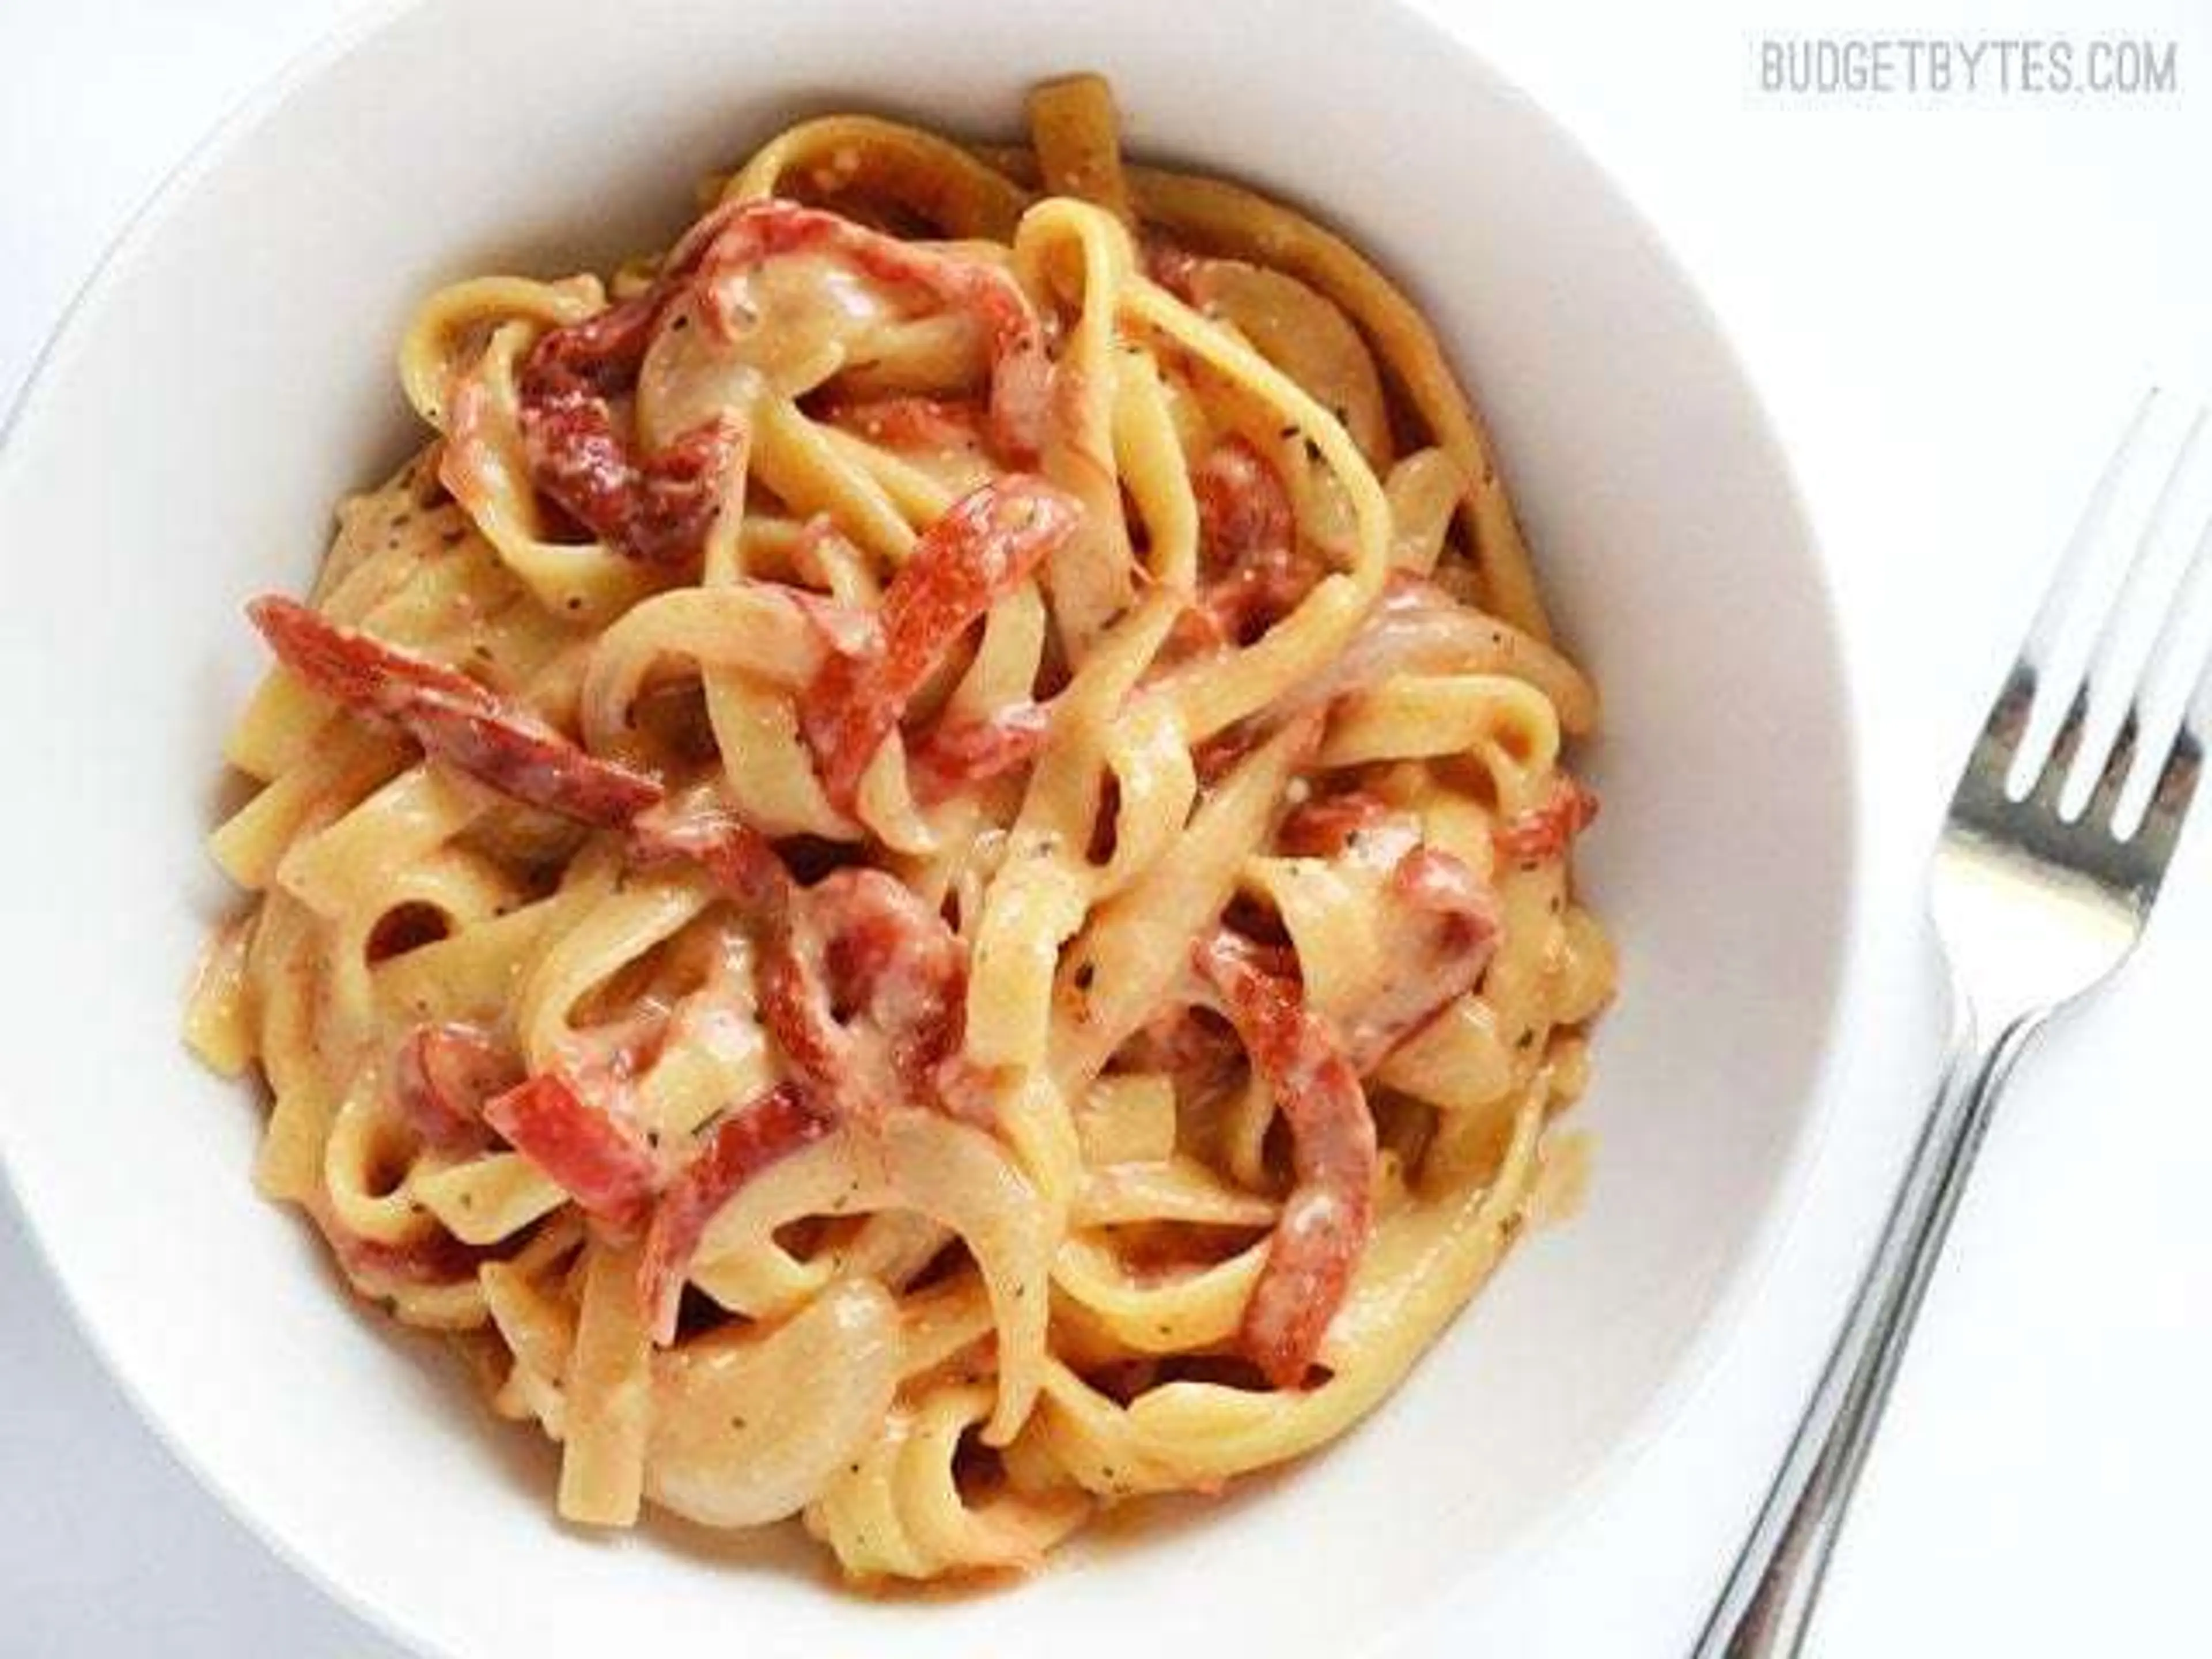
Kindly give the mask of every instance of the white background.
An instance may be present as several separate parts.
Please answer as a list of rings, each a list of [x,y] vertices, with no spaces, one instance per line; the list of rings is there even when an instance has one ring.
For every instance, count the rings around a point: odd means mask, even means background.
[[[1578,134],[1659,226],[1739,342],[1798,469],[1829,553],[1859,699],[1879,927],[1865,941],[1877,974],[1859,1018],[1934,1047],[1938,985],[1918,890],[1925,846],[1955,764],[2079,499],[2142,385],[2212,380],[2212,228],[2203,201],[2212,146],[2212,7],[2147,4],[1918,7],[1918,32],[2179,37],[2181,93],[2172,99],[1834,100],[1760,93],[1759,40],[1892,27],[1901,9],[1847,3],[1539,9],[1431,1],[1465,37]],[[2212,1151],[2202,1044],[2212,963],[2212,835],[2198,834],[2153,939],[2118,991],[2060,1026],[2027,1065],[1993,1137],[1850,1524],[1814,1642],[1822,1656],[2200,1651],[2201,1499],[2212,1461],[2212,1210],[2202,1203]],[[195,1486],[135,1419],[67,1321],[11,1211],[0,1200],[0,1655],[10,1659],[284,1655],[289,1659],[384,1659],[394,1650],[277,1562]],[[1783,1442],[1924,1101],[1869,1082],[1826,1133],[1779,1254],[1710,1373],[1626,1474],[1547,1536],[1458,1619],[1486,1650],[1533,1655],[1680,1655]],[[204,129],[348,9],[347,0],[6,0],[0,18],[0,398],[10,395],[69,297],[124,218]],[[1466,157],[1468,191],[1509,157]],[[1743,810],[1787,780],[1743,778]],[[3,559],[68,556],[67,549],[5,549]],[[1714,627],[1756,626],[1755,601]]]

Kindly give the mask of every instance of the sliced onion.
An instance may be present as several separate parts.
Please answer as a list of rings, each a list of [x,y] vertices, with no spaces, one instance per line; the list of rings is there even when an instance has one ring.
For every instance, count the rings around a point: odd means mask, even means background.
[[[1481,672],[1504,674],[1524,681],[1543,693],[1555,706],[1561,726],[1571,733],[1583,734],[1595,727],[1598,710],[1596,693],[1579,670],[1553,648],[1502,621],[1461,603],[1425,579],[1401,574],[1391,580],[1359,630],[1331,666],[1285,701],[1284,713],[1324,706],[1343,694],[1379,684],[1396,675]]]
[[[790,1321],[764,1338],[750,1334],[703,1338],[659,1357],[653,1370],[653,1424],[647,1456],[646,1491],[659,1504],[702,1525],[726,1528],[765,1524],[794,1514],[878,1427],[890,1407],[898,1378],[902,1340],[896,1301],[873,1279],[848,1279],[835,1283]]]

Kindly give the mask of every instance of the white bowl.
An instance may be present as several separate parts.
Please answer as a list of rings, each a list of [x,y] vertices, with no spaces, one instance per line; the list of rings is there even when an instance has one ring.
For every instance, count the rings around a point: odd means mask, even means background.
[[[1816,552],[1780,454],[1714,321],[1615,189],[1537,109],[1413,15],[1382,3],[1291,8],[1245,0],[1030,8],[1005,0],[811,0],[805,4],[447,0],[399,12],[289,79],[211,146],[124,241],[50,353],[0,460],[0,535],[10,567],[0,677],[17,745],[0,844],[21,884],[10,908],[9,999],[21,1016],[0,1129],[21,1205],[91,1335],[155,1425],[240,1515],[346,1600],[434,1653],[600,1657],[647,1633],[671,1653],[734,1643],[755,1655],[1123,1654],[1133,1634],[1167,1651],[1208,1641],[1287,1659],[1355,1649],[1492,1563],[1654,1428],[1765,1237],[1812,1116],[1844,952],[1854,822],[1844,687]],[[606,1542],[555,1525],[550,1459],[531,1433],[492,1421],[431,1350],[343,1297],[307,1231],[248,1187],[258,1115],[247,1093],[202,1074],[178,1042],[179,997],[204,928],[228,897],[200,848],[216,795],[218,738],[263,661],[240,602],[309,580],[338,493],[378,475],[407,441],[392,349],[410,305],[437,281],[492,267],[563,272],[662,240],[682,220],[691,180],[796,114],[842,106],[908,113],[969,133],[1012,133],[1027,83],[1079,66],[1111,75],[1137,149],[1237,175],[1313,207],[1407,280],[1479,387],[1569,638],[1601,676],[1611,718],[1594,763],[1607,813],[1588,846],[1588,881],[1621,944],[1626,988],[1596,1045],[1595,1187],[1578,1218],[1531,1238],[1371,1424],[1283,1479],[1092,1544],[1016,1589],[943,1601],[870,1603],[835,1590],[785,1547],[709,1545],[664,1529]]]

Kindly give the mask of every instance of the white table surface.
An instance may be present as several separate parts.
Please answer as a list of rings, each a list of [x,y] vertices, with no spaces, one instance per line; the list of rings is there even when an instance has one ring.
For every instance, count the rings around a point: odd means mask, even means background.
[[[1463,34],[1579,134],[1658,224],[1735,336],[1784,434],[1829,550],[1866,732],[1868,876],[1881,893],[1860,1031],[1933,1052],[1936,977],[1917,891],[1925,844],[1960,750],[2021,626],[2062,531],[2142,384],[2212,377],[2212,231],[2203,168],[2212,150],[2212,9],[2166,3],[1920,6],[1915,28],[1929,33],[2179,36],[2181,93],[2166,100],[1836,100],[1761,95],[1754,59],[1763,33],[1832,34],[1893,27],[1902,9],[1871,3],[1550,9],[1431,1]],[[2202,1202],[2212,1146],[2200,1050],[2203,988],[2212,981],[2212,836],[2198,835],[2157,929],[2120,991],[2057,1028],[2025,1069],[1985,1156],[1838,1559],[1813,1646],[1821,1656],[2198,1652],[2203,1494],[2212,1455],[2212,1209]],[[397,1651],[283,1566],[193,1484],[131,1413],[69,1322],[11,1209],[0,1200],[0,1647],[9,1659],[387,1658]],[[1826,1132],[1774,1261],[1710,1370],[1632,1465],[1420,1645],[1422,1650],[1631,1656],[1681,1654],[1795,1415],[1923,1101],[1865,1085]],[[0,392],[9,397],[70,295],[133,205],[230,104],[349,9],[349,0],[80,0],[0,7]]]

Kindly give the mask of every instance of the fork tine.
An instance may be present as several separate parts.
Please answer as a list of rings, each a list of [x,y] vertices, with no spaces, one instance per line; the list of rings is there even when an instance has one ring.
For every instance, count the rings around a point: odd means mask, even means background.
[[[2212,638],[2197,644],[2199,659],[2193,685],[2142,811],[2138,829],[2147,854],[2161,866],[2171,856],[2201,775],[2208,733],[2212,733]],[[2201,536],[2189,575],[2191,597],[2204,599],[2212,587],[2212,524]],[[2179,635],[2192,606],[2179,606],[2160,638],[2155,655],[2161,659],[2177,655],[2181,648]],[[2129,827],[2122,823],[2114,829],[2117,835]]]
[[[2084,682],[2075,687],[2063,718],[2027,795],[2023,798],[2055,817],[2060,815],[2060,800],[2074,769],[2074,763],[2087,724],[2090,707],[2089,686]]]
[[[2138,708],[2146,674],[2160,667],[2159,646],[2176,621],[2175,599],[2187,589],[2201,543],[2184,542],[2181,563],[2162,558],[2207,422],[2201,405],[2193,411],[2179,447],[2166,469],[2123,577],[2098,629],[2075,700],[2087,717],[2081,746],[2087,750],[2078,767],[2072,753],[2061,757],[2055,750],[2045,780],[2057,773],[2051,802],[2060,818],[2070,821],[2082,814],[2094,787],[2111,777],[2116,800],[2133,753],[2118,754],[2115,742],[2121,731],[2140,722]],[[2167,623],[2151,637],[2142,630],[2161,615]]]
[[[2089,814],[2124,840],[2154,811],[2175,814],[2185,806],[2193,781],[2179,752],[2188,744],[2201,751],[2212,723],[2212,520],[2200,526],[2191,558],[2139,678],[2128,713],[2142,754],[2155,760],[2137,767],[2143,777],[2125,775],[2126,763],[2118,758],[2107,763]],[[2177,694],[2188,686],[2186,701]]]
[[[2136,699],[2130,699],[2101,770],[2097,775],[2094,789],[2081,813],[2084,823],[2112,830],[2119,803],[2133,771],[2141,733],[2140,704]]]
[[[2026,793],[2045,765],[2045,745],[2037,740],[2039,711],[2051,694],[2063,695],[2070,706],[2075,685],[2053,686],[2039,698],[2044,682],[2054,673],[2067,635],[2069,620],[2081,607],[2081,591],[2099,564],[2116,497],[2163,395],[2154,386],[2139,400],[2121,437],[2100,472],[2038,608],[2020,653],[1984,724],[1976,760],[1999,763],[2007,767],[2006,793],[2016,799]]]
[[[2139,831],[2145,850],[2161,871],[2170,859],[2201,775],[2207,726],[2202,707],[2207,690],[2212,690],[2212,672],[2208,672],[2168,750],[2142,818]]]
[[[2084,574],[2132,455],[2165,394],[2154,386],[2141,398],[2120,440],[2105,464],[2070,536],[2060,565],[2039,605],[2022,652],[2023,658],[2045,669],[2058,643],[2078,585]]]

